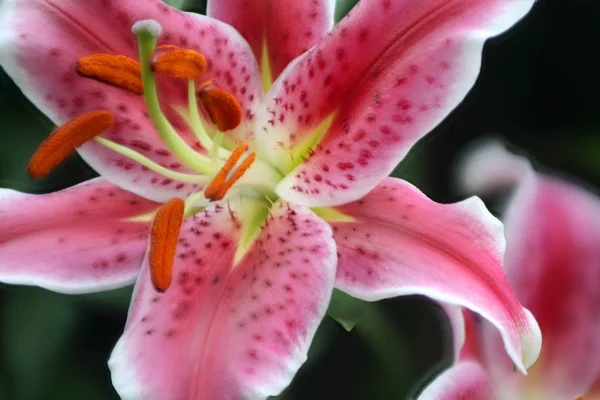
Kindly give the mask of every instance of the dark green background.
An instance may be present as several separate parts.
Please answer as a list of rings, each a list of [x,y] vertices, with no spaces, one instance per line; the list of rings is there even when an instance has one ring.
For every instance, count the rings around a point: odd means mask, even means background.
[[[600,184],[600,46],[600,2],[589,0],[540,0],[528,17],[507,34],[489,41],[485,48],[481,76],[468,97],[437,129],[418,144],[396,171],[396,175],[408,179],[435,200],[443,202],[457,201],[462,197],[454,188],[453,168],[462,149],[472,141],[491,134],[502,137],[537,160],[543,168],[578,179],[592,187]],[[123,328],[130,295],[130,288],[93,295],[66,296],[31,287],[0,286],[0,399],[18,400],[41,399],[117,399],[111,386],[106,361]],[[436,305],[422,298],[409,297],[365,305],[358,326],[349,333],[329,317],[324,321],[314,341],[309,359],[281,399],[405,399],[429,378],[451,361],[450,336],[444,315]],[[96,175],[79,158],[74,157],[42,181],[32,181],[25,172],[29,157],[52,128],[51,124],[26,100],[0,69],[0,186],[41,194],[64,188]],[[336,15],[341,18],[355,2],[341,0]],[[184,7],[203,13],[203,2],[189,2]]]

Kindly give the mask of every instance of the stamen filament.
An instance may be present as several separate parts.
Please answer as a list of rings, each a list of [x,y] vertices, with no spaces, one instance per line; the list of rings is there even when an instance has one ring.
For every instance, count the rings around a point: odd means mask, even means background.
[[[158,98],[155,78],[150,68],[150,60],[153,52],[156,46],[157,38],[146,31],[141,30],[136,33],[138,40],[142,80],[144,91],[144,96],[149,114],[161,138],[173,154],[189,167],[201,173],[208,175],[213,175],[215,168],[209,158],[198,153],[187,144],[180,136],[167,119],[162,112]]]
[[[210,180],[207,176],[182,173],[171,170],[160,165],[136,151],[107,139],[100,137],[96,137],[94,140],[108,148],[126,157],[135,161],[153,171],[167,178],[186,183],[201,184],[207,184]]]
[[[231,154],[222,167],[210,183],[206,188],[204,192],[206,198],[212,199],[217,193],[227,178],[227,174],[231,171],[237,162],[244,152],[249,148],[244,144],[237,147]]]
[[[220,147],[221,145],[224,134],[221,132],[217,132],[215,135],[213,143],[213,147],[212,147],[209,155],[212,161],[215,162],[220,153],[227,153],[226,157],[228,157],[230,153]]]
[[[200,191],[193,194],[186,198],[185,202],[184,217],[186,218],[194,214],[195,214],[195,210],[191,209],[194,207],[195,203],[199,201],[200,200],[205,200],[204,192]],[[201,209],[204,206],[200,206]]]

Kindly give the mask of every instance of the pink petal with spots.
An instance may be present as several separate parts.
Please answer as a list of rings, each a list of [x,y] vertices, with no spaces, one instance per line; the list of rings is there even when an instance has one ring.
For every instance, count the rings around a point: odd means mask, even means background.
[[[479,198],[471,198],[459,203],[446,205],[433,202],[411,184],[398,179],[388,178],[364,198],[336,209],[355,218],[357,222],[331,222],[339,254],[336,286],[353,296],[367,300],[376,300],[400,295],[421,294],[440,301],[463,306],[476,312],[494,324],[502,334],[507,352],[522,372],[537,359],[541,339],[535,319],[518,302],[506,280],[503,269],[504,238],[502,224],[490,214]]]
[[[477,362],[463,362],[455,365],[445,371],[434,380],[420,395],[416,400],[495,400],[496,398],[492,392],[486,371]]]
[[[600,282],[598,278],[600,271],[600,198],[594,194],[559,179],[547,176],[530,174],[522,183],[509,205],[506,220],[507,251],[505,260],[507,276],[521,302],[536,316],[544,337],[544,343],[539,362],[530,370],[541,390],[556,394],[555,398],[574,398],[587,392],[600,375],[600,314],[597,309],[600,302]],[[498,371],[499,379],[509,372]],[[494,356],[489,363],[501,363]]]
[[[53,121],[60,125],[83,113],[98,109],[107,109],[116,115],[116,126],[102,136],[132,148],[162,165],[183,173],[187,169],[167,150],[155,131],[152,123],[145,114],[146,108],[141,97],[77,75],[75,68],[77,59],[95,53],[123,54],[137,59],[137,43],[130,26],[137,20],[150,18],[158,20],[164,29],[159,43],[170,43],[193,49],[205,54],[208,60],[208,70],[202,78],[215,80],[222,87],[237,95],[246,115],[252,115],[263,93],[258,68],[248,45],[234,29],[218,21],[199,15],[182,13],[157,0],[5,0],[0,6],[0,64],[32,102]],[[112,152],[94,141],[79,148],[80,155],[95,169],[115,184],[156,201],[161,201],[174,197],[182,197],[195,190],[197,186],[167,179],[148,170],[137,163]],[[170,105],[187,105],[187,90],[184,84],[178,83],[164,86],[160,93],[162,107],[188,143],[196,143],[192,135]],[[249,130],[247,121],[233,135],[240,138],[249,138]]]
[[[97,178],[71,188],[45,195],[31,195],[7,189],[0,189],[0,219],[4,222],[0,235],[0,281],[4,283],[34,285],[63,293],[79,293],[99,291],[123,286],[133,283],[141,265],[146,247],[149,224],[145,222],[128,222],[126,219],[155,210],[158,205],[114,186],[103,178]]]
[[[277,394],[285,388],[304,361],[312,336],[325,313],[333,287],[336,261],[335,245],[328,225],[304,207],[276,207],[253,246],[239,264],[232,266],[239,230],[239,219],[233,219],[227,210],[218,206],[213,206],[184,223],[175,261],[173,285],[163,294],[159,294],[152,288],[146,263],[137,282],[126,328],[109,361],[114,386],[123,399],[208,399],[261,399]]]
[[[256,58],[260,63],[262,59],[263,45],[266,41],[272,77],[274,80],[292,60],[312,47],[333,27],[334,19],[335,0],[317,0],[288,2],[275,0],[255,0],[251,1],[239,0],[209,0],[207,6],[207,15],[227,23],[237,29],[249,43]]]
[[[299,144],[328,116],[335,113],[331,127],[308,161],[296,168],[279,186],[277,192],[283,199],[311,206],[331,206],[353,201],[368,193],[383,177],[387,176],[415,143],[445,118],[462,100],[473,85],[479,72],[483,45],[486,39],[507,30],[530,9],[535,0],[374,0],[360,2],[329,36],[308,53],[298,59],[278,78],[265,102],[259,120],[264,125],[266,157],[283,165],[291,158],[288,150]]]

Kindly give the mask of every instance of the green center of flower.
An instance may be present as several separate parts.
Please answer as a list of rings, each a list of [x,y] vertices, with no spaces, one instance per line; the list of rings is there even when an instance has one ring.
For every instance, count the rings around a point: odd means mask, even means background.
[[[154,21],[140,21],[134,25],[133,32],[138,36],[139,54],[143,92],[149,114],[159,135],[169,150],[184,164],[205,178],[205,183],[210,183],[204,191],[193,194],[186,200],[186,204],[191,204],[199,198],[203,197],[213,201],[222,200],[232,188],[254,197],[266,197],[272,201],[276,199],[275,188],[282,177],[274,168],[256,157],[255,153],[251,152],[244,157],[249,147],[244,144],[238,144],[235,148],[227,147],[224,138],[223,131],[237,127],[241,120],[241,107],[235,98],[229,93],[215,86],[212,81],[205,82],[197,89],[195,80],[203,71],[203,65],[194,72],[194,68],[187,68],[190,64],[197,65],[203,63],[182,57],[184,50],[176,49],[169,53],[159,54],[162,46],[157,49],[156,44],[160,31],[160,26]],[[183,79],[188,78],[188,110],[180,109],[179,113],[188,123],[205,154],[198,152],[182,139],[161,110],[156,86],[155,71]],[[218,130],[212,137],[208,135],[199,112],[198,100]],[[141,163],[150,168],[145,159]],[[187,50],[192,56],[195,52]],[[191,71],[186,77],[186,71]]]

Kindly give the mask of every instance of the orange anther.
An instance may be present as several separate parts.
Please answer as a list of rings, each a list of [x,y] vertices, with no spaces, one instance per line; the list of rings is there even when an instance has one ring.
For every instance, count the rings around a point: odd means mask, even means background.
[[[75,151],[75,148],[80,146],[98,135],[114,126],[114,118],[112,114],[105,110],[96,110],[82,115],[62,126],[57,128],[47,139],[42,142],[30,160],[28,167],[28,174],[35,179],[43,177]]]
[[[180,47],[172,44],[161,44],[163,45],[158,45],[155,51],[163,51],[172,50],[181,49]]]
[[[149,260],[150,273],[153,286],[159,292],[165,292],[170,286],[172,279],[172,272],[176,249],[177,244],[184,215],[185,202],[179,198],[175,198],[162,205],[154,217],[151,229]]]
[[[143,87],[141,77],[141,68],[139,62],[123,55],[97,54],[84,57],[78,60],[77,67],[78,74],[85,77],[92,78],[116,87],[138,94],[143,94]]]
[[[221,185],[217,192],[211,200],[216,201],[223,199],[228,190],[232,187],[235,182],[242,177],[242,176],[255,160],[257,154],[251,153],[240,165],[234,172],[232,176],[225,182]]]
[[[225,182],[227,175],[235,165],[244,152],[248,149],[248,145],[242,144],[235,149],[231,154],[217,174],[205,189],[205,198],[212,199],[216,195],[220,188]]]
[[[206,66],[206,62],[203,55],[193,50],[179,48],[173,45],[162,45],[155,51],[151,65],[151,69],[156,72],[180,79],[194,80],[200,77],[204,71]]]
[[[230,93],[222,89],[215,86],[212,81],[208,81],[201,85],[197,92],[197,96],[213,123],[217,125],[219,131],[224,132],[235,128],[241,123],[242,115],[242,110],[240,105],[236,98]]]

